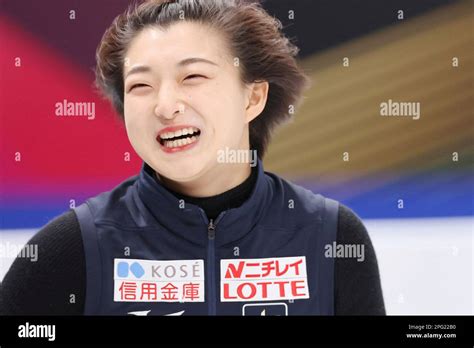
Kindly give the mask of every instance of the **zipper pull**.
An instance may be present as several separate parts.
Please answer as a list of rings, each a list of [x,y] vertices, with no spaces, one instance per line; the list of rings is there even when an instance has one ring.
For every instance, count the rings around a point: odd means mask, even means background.
[[[208,225],[208,238],[210,239],[214,239],[215,237],[215,226],[212,219],[211,219]]]

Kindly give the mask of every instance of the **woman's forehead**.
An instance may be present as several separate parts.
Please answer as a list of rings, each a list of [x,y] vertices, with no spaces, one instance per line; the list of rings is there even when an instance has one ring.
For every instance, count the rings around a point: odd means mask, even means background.
[[[224,38],[215,30],[205,25],[197,23],[184,21],[179,23],[170,25],[168,28],[163,28],[154,26],[143,29],[132,41],[126,53],[126,57],[129,64],[160,62],[164,65],[175,64],[190,57],[199,57],[214,62],[217,66],[221,66],[229,62],[230,55]]]

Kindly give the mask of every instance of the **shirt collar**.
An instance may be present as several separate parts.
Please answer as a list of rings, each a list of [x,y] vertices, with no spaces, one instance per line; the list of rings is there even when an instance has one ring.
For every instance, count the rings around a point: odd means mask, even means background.
[[[203,210],[197,206],[179,199],[164,187],[162,183],[155,179],[153,169],[144,162],[138,177],[138,195],[155,220],[167,230],[177,234],[194,243],[205,245],[208,240],[207,230],[209,222]],[[259,158],[257,165],[257,180],[249,197],[239,208],[233,208],[223,212],[214,222],[216,226],[215,243],[221,245],[240,239],[246,234],[251,232],[263,216],[272,199],[273,192],[270,177],[264,172],[262,163]]]

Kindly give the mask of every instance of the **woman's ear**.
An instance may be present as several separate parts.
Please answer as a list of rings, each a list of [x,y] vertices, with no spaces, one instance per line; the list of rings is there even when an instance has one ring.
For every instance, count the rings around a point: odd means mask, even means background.
[[[246,122],[249,123],[254,119],[261,114],[265,107],[268,95],[269,85],[268,81],[260,81],[258,82],[254,82],[248,85],[248,90],[249,92],[247,100],[246,113]]]

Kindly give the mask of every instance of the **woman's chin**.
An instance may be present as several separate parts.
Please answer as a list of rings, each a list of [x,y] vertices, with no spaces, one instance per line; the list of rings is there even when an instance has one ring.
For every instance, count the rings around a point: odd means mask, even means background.
[[[183,183],[194,181],[198,179],[202,176],[205,171],[204,166],[196,166],[196,163],[191,163],[187,165],[185,164],[176,165],[168,168],[162,168],[162,171],[158,171],[160,175],[165,177],[169,180],[176,182]]]

